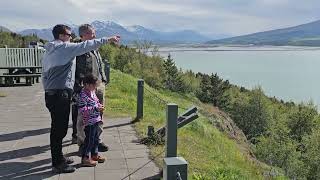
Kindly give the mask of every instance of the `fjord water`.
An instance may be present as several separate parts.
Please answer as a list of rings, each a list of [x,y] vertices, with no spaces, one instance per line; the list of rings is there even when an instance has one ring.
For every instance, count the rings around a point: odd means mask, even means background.
[[[218,47],[214,48],[160,48],[160,54],[164,56],[170,53],[177,66],[185,70],[189,69],[195,72],[200,72],[209,74],[216,73],[221,77],[226,80],[228,79],[231,83],[251,89],[257,86],[261,86],[265,93],[272,98],[273,96],[286,101],[302,102],[307,102],[311,100],[319,107],[320,103],[320,48],[292,47]]]

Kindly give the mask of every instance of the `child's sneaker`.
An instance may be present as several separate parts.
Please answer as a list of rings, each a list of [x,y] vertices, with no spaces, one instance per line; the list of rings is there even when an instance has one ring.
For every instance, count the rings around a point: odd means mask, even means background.
[[[92,160],[91,158],[83,157],[81,161],[81,165],[87,167],[93,167],[97,165],[97,161]]]
[[[103,157],[99,155],[93,155],[92,158],[92,160],[99,162],[97,163],[101,163],[105,162],[106,158]]]

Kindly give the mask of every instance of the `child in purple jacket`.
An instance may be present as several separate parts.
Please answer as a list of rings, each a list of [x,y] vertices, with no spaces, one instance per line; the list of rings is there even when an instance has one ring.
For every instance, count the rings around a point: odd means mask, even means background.
[[[87,166],[91,167],[96,166],[97,162],[102,163],[105,161],[105,158],[99,155],[98,152],[99,137],[98,136],[98,123],[102,121],[101,114],[104,110],[104,106],[100,102],[96,95],[95,91],[98,85],[99,85],[97,77],[90,74],[85,76],[83,80],[84,87],[80,93],[78,104],[79,108],[79,113],[81,113],[83,119],[85,135],[84,146],[82,154],[82,160],[81,162],[82,166]],[[91,153],[91,158],[89,157]]]

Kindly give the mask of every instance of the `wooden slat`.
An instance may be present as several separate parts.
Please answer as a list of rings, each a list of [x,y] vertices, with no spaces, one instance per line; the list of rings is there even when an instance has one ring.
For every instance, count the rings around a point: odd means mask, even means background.
[[[15,48],[16,49],[12,49],[13,56],[14,62],[14,66],[19,66],[19,64],[17,56],[17,49]]]
[[[35,58],[35,49],[33,48],[34,49],[30,49],[32,61],[31,59],[30,63],[34,64],[36,56]]]
[[[26,50],[21,50],[22,58],[21,56],[21,61],[24,61],[22,62],[26,61]]]
[[[8,49],[9,53],[8,52],[9,58],[9,66],[14,66],[14,61],[13,54],[13,50],[12,49]]]
[[[0,51],[0,66],[4,66],[6,63],[6,50],[3,48],[1,48]],[[0,74],[2,74],[8,71],[6,70],[0,70]]]
[[[4,66],[6,63],[6,57],[5,50],[6,49],[2,48],[0,50],[0,66]]]
[[[35,65],[37,61],[38,57],[37,56],[37,49],[35,49],[33,50],[34,58],[34,62],[33,60],[32,65]]]
[[[22,61],[21,49],[17,49],[17,59],[19,63],[20,65]]]
[[[19,65],[17,59],[17,49],[12,49],[13,58],[14,66],[18,66]]]
[[[26,49],[27,54],[28,56],[27,55],[28,58],[26,62],[31,62],[29,64],[33,65],[32,64],[32,60],[31,56],[32,58],[31,50],[30,49]]]

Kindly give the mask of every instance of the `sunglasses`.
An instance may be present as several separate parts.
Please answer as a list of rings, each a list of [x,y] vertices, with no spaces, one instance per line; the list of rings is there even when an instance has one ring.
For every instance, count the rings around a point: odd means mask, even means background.
[[[64,35],[66,35],[72,38],[72,34],[64,33]]]

